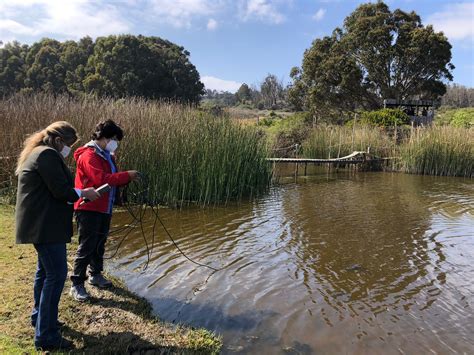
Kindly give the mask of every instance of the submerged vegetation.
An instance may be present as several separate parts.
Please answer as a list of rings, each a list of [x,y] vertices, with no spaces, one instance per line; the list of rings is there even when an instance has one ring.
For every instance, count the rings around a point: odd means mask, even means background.
[[[67,120],[76,127],[82,139],[80,144],[85,144],[97,123],[102,120],[111,118],[117,121],[124,129],[126,134],[118,152],[120,167],[124,169],[137,169],[145,175],[150,191],[149,198],[156,202],[179,205],[192,201],[203,204],[226,201],[230,199],[254,195],[265,191],[269,184],[271,173],[270,166],[265,163],[266,154],[266,145],[264,139],[255,127],[243,127],[225,116],[215,116],[190,106],[167,102],[156,102],[133,98],[120,100],[89,98],[77,100],[64,96],[41,95],[16,95],[2,101],[0,108],[0,119],[6,132],[0,151],[0,157],[13,157],[1,161],[5,184],[14,185],[12,174],[16,156],[20,153],[22,143],[27,135],[57,120]],[[71,169],[75,165],[70,161]]]

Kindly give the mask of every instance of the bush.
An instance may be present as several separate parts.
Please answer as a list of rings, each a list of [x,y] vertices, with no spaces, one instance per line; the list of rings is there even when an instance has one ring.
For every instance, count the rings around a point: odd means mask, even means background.
[[[260,125],[263,125],[267,127],[271,127],[274,123],[275,122],[271,116],[264,116],[259,122]]]
[[[457,127],[465,127],[467,128],[471,126],[474,126],[474,108],[461,108],[463,109],[458,109],[454,114],[450,124]]]
[[[405,125],[410,123],[410,119],[408,115],[399,109],[389,109],[385,108],[375,111],[366,111],[362,112],[361,117],[361,122],[367,124],[375,126],[384,127],[389,127]]]

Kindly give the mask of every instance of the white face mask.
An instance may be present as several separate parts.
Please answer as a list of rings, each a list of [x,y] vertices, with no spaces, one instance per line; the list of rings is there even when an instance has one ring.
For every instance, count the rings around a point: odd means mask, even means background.
[[[106,146],[105,149],[111,153],[112,153],[116,150],[118,146],[118,142],[117,141],[112,139],[112,140],[109,141]]]
[[[68,146],[64,145],[60,153],[65,159],[70,153],[71,151],[71,148]]]

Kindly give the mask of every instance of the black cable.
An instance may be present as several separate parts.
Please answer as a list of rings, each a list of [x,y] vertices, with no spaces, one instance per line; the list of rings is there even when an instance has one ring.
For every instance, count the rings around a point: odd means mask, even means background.
[[[154,235],[156,223],[156,220],[158,220],[171,241],[180,253],[188,260],[196,265],[203,267],[206,267],[214,271],[218,271],[220,270],[211,266],[204,264],[198,262],[188,257],[181,249],[171,235],[160,217],[159,218],[158,209],[155,210],[154,204],[150,203],[149,196],[149,184],[148,180],[146,176],[140,173],[140,179],[134,183],[140,183],[144,186],[141,191],[143,194],[140,203],[144,203],[146,205],[150,206],[151,210],[155,216],[155,218],[152,233],[152,245],[154,245]]]
[[[174,245],[178,250],[186,259],[195,264],[199,266],[206,267],[214,271],[218,271],[222,269],[217,269],[213,267],[206,264],[203,264],[193,260],[186,255],[180,248],[171,235],[168,231],[166,227],[163,222],[159,216],[158,212],[154,210],[153,206],[150,206],[153,208],[151,208],[155,215],[158,220],[162,226],[168,236]]]
[[[148,243],[143,226],[143,222],[146,211],[146,207],[147,207],[143,202],[143,198],[138,200],[137,202],[138,210],[136,214],[134,212],[130,205],[126,202],[124,205],[129,214],[136,220],[140,227],[141,233],[142,236],[145,243],[146,248],[147,260],[143,268],[142,267],[142,271],[145,271],[148,267],[151,257],[151,252],[152,252],[149,247]],[[136,196],[137,194],[135,193],[131,193]],[[125,188],[128,188],[128,184],[127,187]]]
[[[214,271],[218,271],[222,270],[213,267],[209,265],[200,263],[187,256],[181,249],[171,235],[160,217],[158,213],[158,208],[148,199],[149,191],[149,186],[148,181],[144,175],[140,174],[140,178],[138,181],[134,181],[135,185],[140,183],[145,186],[143,189],[137,192],[129,191],[129,185],[125,186],[123,193],[132,195],[132,202],[124,201],[122,205],[132,218],[132,221],[126,225],[118,228],[107,233],[109,235],[125,231],[126,232],[121,238],[113,254],[109,256],[104,256],[103,259],[112,259],[117,255],[120,248],[125,240],[135,227],[140,226],[141,234],[145,243],[147,260],[142,270],[144,271],[148,268],[151,258],[155,243],[156,222],[159,221],[165,232],[176,248],[187,260],[199,266],[208,268]],[[149,245],[146,235],[143,224],[147,208],[149,206],[155,217],[152,228],[151,243]],[[138,207],[137,211],[133,211],[132,204]],[[102,232],[98,232],[95,234],[106,234]],[[97,249],[98,251],[99,246],[98,244]]]

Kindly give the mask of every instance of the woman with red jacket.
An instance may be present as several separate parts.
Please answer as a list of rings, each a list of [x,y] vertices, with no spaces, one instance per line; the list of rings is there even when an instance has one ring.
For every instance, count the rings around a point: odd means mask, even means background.
[[[116,194],[117,187],[124,185],[138,178],[138,172],[134,170],[118,172],[114,159],[113,154],[123,136],[123,130],[113,120],[107,120],[97,125],[91,141],[84,146],[77,149],[74,154],[77,166],[75,181],[75,187],[81,189],[89,187],[97,188],[104,184],[109,184],[112,188],[109,192],[105,193],[97,200],[81,204],[81,200],[76,201],[74,206],[79,236],[79,245],[74,263],[74,270],[71,276],[72,284],[70,294],[76,301],[86,301],[89,296],[83,284],[87,278],[86,272],[89,265],[90,273],[89,283],[100,288],[110,287],[112,283],[102,275],[106,239],[109,232],[112,210]]]

